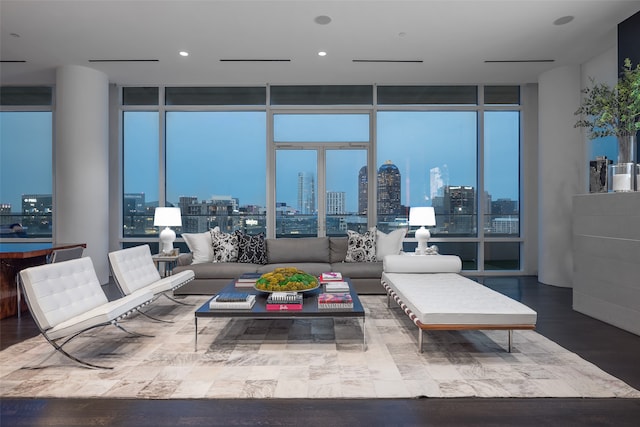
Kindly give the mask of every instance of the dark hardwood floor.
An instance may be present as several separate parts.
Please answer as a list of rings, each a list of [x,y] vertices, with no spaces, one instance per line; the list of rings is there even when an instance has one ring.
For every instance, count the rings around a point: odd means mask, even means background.
[[[640,417],[640,399],[475,399],[423,399],[320,399],[286,400],[280,399],[172,400],[100,399],[1,399],[0,404],[0,426],[196,426],[324,426],[455,426],[462,425],[485,426],[538,426],[542,425],[575,426],[638,426]],[[535,277],[486,277],[476,279],[488,286],[528,305],[538,312],[537,331],[635,388],[640,390],[640,337],[576,312],[572,310],[572,290],[539,284]],[[5,348],[39,333],[28,313],[19,320],[15,317],[0,320],[0,349]],[[109,295],[111,291],[108,287],[104,290]]]

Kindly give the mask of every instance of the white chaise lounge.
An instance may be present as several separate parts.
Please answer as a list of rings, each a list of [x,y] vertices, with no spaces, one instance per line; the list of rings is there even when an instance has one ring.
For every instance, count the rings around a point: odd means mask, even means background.
[[[23,269],[19,274],[26,301],[35,322],[45,339],[59,352],[74,361],[87,367],[111,369],[111,368],[86,362],[66,352],[62,347],[78,335],[93,328],[111,324],[132,335],[143,336],[126,330],[117,322],[147,304],[153,299],[153,293],[143,290],[122,298],[110,302],[103,291],[95,272],[91,258],[86,257],[62,262]],[[62,344],[57,343],[63,339]]]
[[[175,302],[183,305],[184,303],[173,298],[170,293],[195,278],[193,270],[185,270],[166,277],[161,277],[151,255],[150,249],[148,245],[140,245],[116,251],[110,252],[108,256],[114,279],[124,295],[129,295],[141,289],[147,290],[153,293],[155,297],[162,295]]]
[[[512,351],[512,330],[521,329],[534,329],[538,313],[523,304],[460,275],[462,264],[459,257],[450,255],[428,255],[424,256],[390,255],[384,258],[383,263],[382,284],[387,292],[389,304],[391,299],[395,300],[419,329],[418,348],[422,352],[423,330],[508,330],[508,352]]]

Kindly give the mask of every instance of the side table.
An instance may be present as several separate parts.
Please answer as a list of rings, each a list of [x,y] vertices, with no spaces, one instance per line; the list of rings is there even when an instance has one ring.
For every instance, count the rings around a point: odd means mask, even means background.
[[[176,255],[154,254],[152,258],[158,269],[162,277],[166,277],[171,275],[174,267],[176,266],[180,255]],[[161,269],[160,264],[163,264]]]

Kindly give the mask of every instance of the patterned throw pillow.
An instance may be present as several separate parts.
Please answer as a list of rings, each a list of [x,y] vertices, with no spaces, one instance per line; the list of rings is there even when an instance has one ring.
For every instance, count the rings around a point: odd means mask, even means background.
[[[238,259],[238,248],[239,250],[238,237],[234,234],[232,234],[211,230],[213,254],[213,262],[236,262]]]
[[[267,264],[266,244],[264,234],[260,233],[256,235],[249,235],[237,230],[233,233],[238,237],[238,262],[242,263]]]
[[[345,258],[345,262],[376,262],[376,227],[373,227],[363,234],[348,230],[348,244],[347,253]]]

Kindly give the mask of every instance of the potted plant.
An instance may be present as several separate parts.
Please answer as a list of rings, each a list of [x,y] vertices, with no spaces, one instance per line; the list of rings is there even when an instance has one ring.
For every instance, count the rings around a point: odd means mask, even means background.
[[[633,189],[633,183],[632,176],[635,158],[636,135],[640,128],[640,64],[633,68],[630,59],[625,59],[622,74],[613,88],[603,83],[597,83],[591,78],[592,86],[581,90],[584,95],[581,105],[575,113],[580,116],[574,127],[586,127],[591,139],[609,136],[616,136],[618,143],[618,164],[611,167],[615,170],[624,170],[628,176],[629,183],[622,183],[623,178],[618,179],[619,188],[616,188],[616,177],[613,178],[614,191],[629,191]]]

